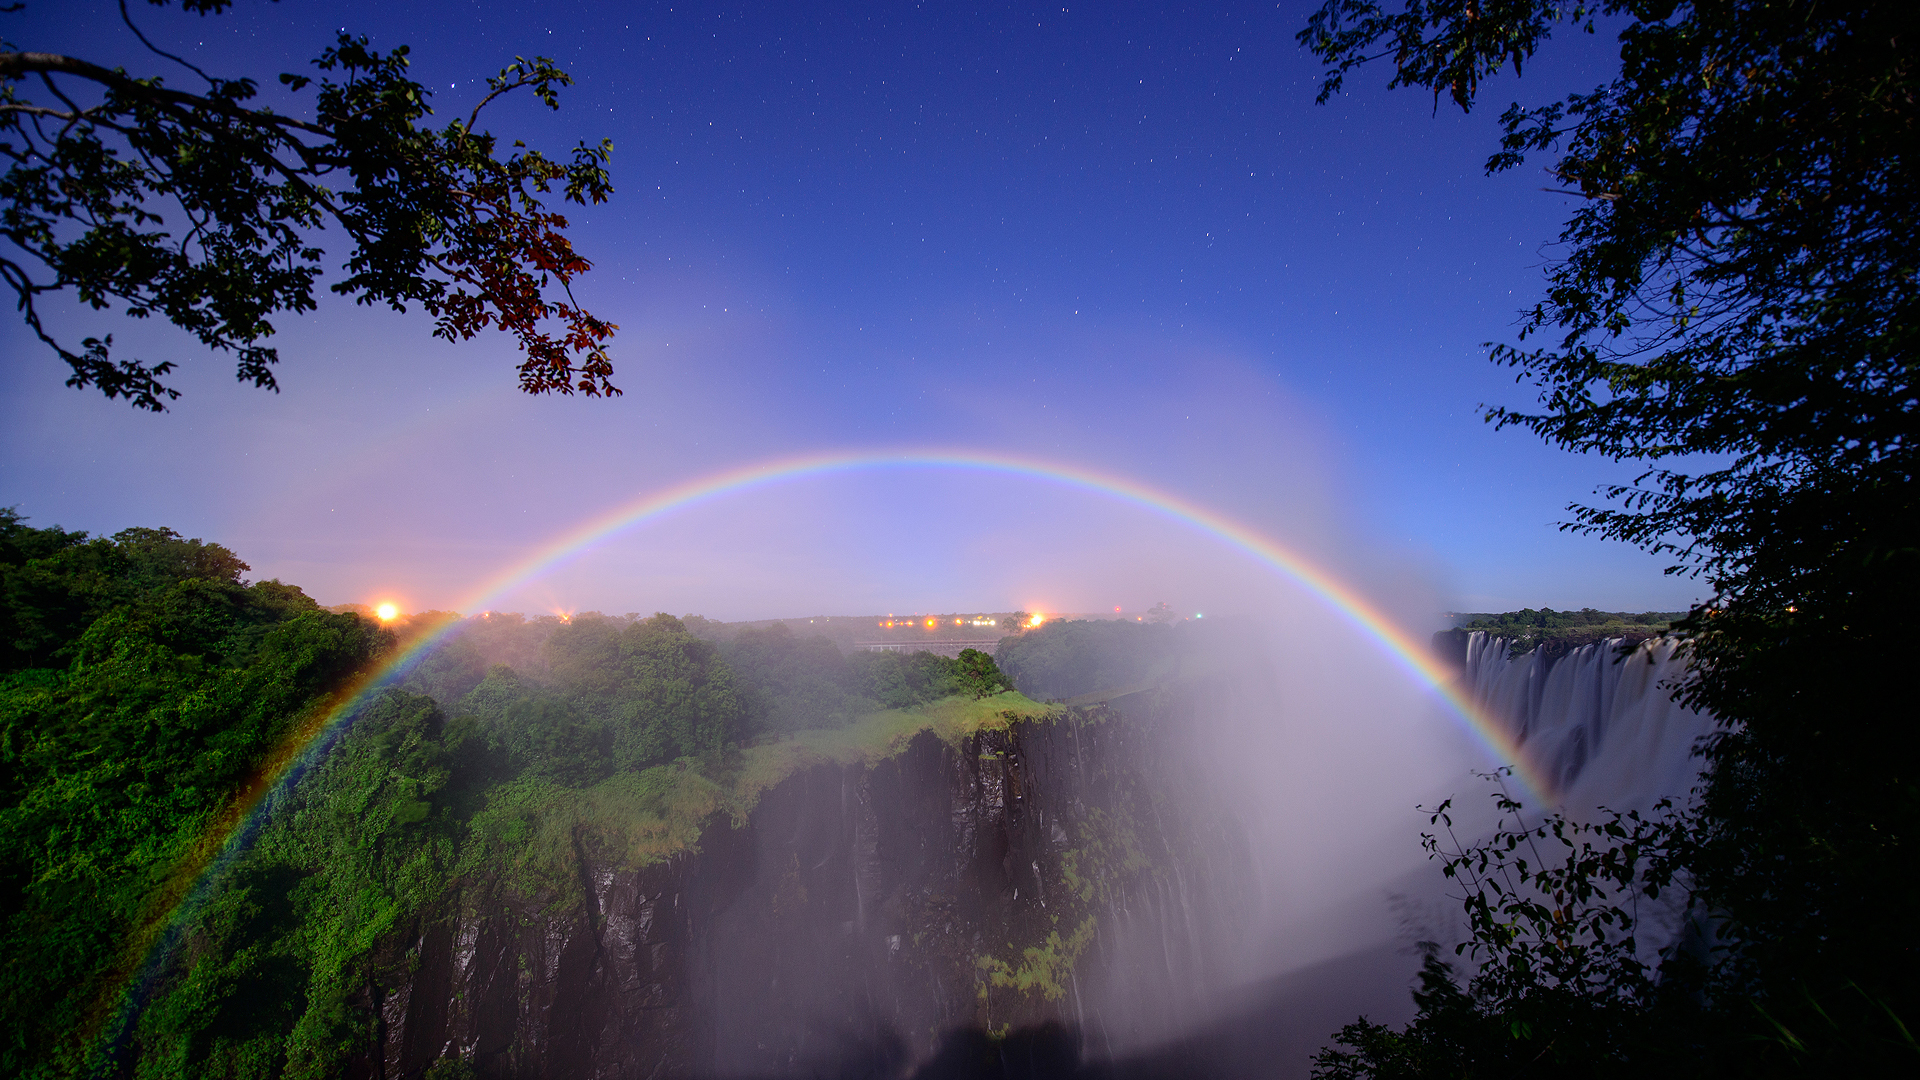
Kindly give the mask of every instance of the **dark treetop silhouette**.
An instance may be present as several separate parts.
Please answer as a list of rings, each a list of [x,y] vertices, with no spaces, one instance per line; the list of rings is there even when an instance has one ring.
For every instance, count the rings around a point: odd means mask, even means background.
[[[75,351],[44,328],[38,300],[69,291],[95,310],[119,306],[131,317],[161,316],[216,349],[237,354],[239,379],[276,390],[273,314],[312,310],[323,259],[322,230],[336,225],[351,243],[333,293],[403,311],[415,302],[435,317],[435,337],[465,341],[489,326],[514,334],[522,353],[520,384],[528,393],[618,394],[605,345],[616,328],[576,303],[570,283],[591,266],[566,237],[567,219],[544,205],[556,188],[566,201],[586,206],[608,198],[610,141],[577,144],[567,161],[551,159],[517,141],[506,157],[497,156],[497,138],[477,128],[482,109],[497,97],[525,88],[553,109],[570,77],[545,58],[519,59],[488,80],[489,93],[469,113],[438,130],[425,126],[432,93],[407,77],[407,47],[381,54],[345,31],[314,62],[320,75],[280,74],[291,92],[317,87],[310,120],[249,104],[258,92],[254,79],[217,77],[146,42],[121,1],[122,18],[146,46],[205,88],[190,91],[74,57],[24,50],[0,40],[0,152],[9,167],[0,182],[0,272],[28,325],[73,368],[68,381],[158,412],[179,393],[162,381],[175,364],[113,357],[111,335],[85,338]],[[180,0],[184,10],[212,16],[230,7],[232,0]]]
[[[1564,230],[1544,301],[1523,317],[1523,332],[1551,344],[1492,350],[1539,390],[1541,411],[1488,410],[1491,423],[1524,426],[1564,449],[1647,463],[1636,481],[1603,489],[1612,506],[1574,506],[1566,528],[1615,538],[1676,557],[1672,572],[1705,575],[1718,594],[1680,623],[1695,657],[1684,699],[1721,719],[1698,809],[1662,824],[1620,831],[1618,854],[1686,882],[1719,936],[1696,994],[1675,977],[1641,987],[1592,968],[1590,982],[1542,974],[1471,999],[1428,985],[1421,1020],[1403,1035],[1361,1025],[1348,1031],[1358,1056],[1326,1061],[1330,1077],[1535,1068],[1616,1076],[1624,1064],[1686,1075],[1910,1071],[1917,1057],[1912,939],[1903,915],[1916,801],[1914,726],[1886,706],[1910,694],[1896,679],[1910,664],[1904,616],[1916,596],[1915,381],[1917,179],[1909,159],[1916,119],[1912,6],[1866,2],[1611,0],[1410,1],[1395,12],[1368,0],[1328,0],[1298,38],[1329,66],[1323,101],[1357,65],[1389,58],[1395,86],[1419,86],[1471,108],[1484,78],[1529,59],[1555,30],[1619,26],[1620,66],[1612,82],[1541,107],[1509,106],[1489,172],[1517,167],[1527,153],[1554,152],[1553,184],[1585,199]],[[1471,855],[1482,869],[1531,834],[1521,828]],[[1500,1010],[1520,1002],[1558,1001],[1551,1011]],[[1499,958],[1515,938],[1481,940]]]

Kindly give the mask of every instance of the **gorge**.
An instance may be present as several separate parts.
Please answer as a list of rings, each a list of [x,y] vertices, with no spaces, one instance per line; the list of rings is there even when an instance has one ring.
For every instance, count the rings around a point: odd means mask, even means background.
[[[584,842],[573,849],[577,880],[526,895],[494,881],[477,882],[388,941],[382,976],[378,1054],[361,1059],[360,1076],[419,1076],[438,1061],[464,1060],[481,1076],[803,1075],[842,1068],[848,1055],[901,1065],[927,1060],[950,1030],[975,1026],[993,1033],[1052,1020],[1074,1026],[1095,1048],[1120,1031],[1190,1022],[1219,976],[1217,950],[1244,912],[1245,840],[1165,805],[1162,736],[1170,704],[1148,691],[1106,705],[1069,708],[945,739],[925,729],[873,764],[821,764],[797,772],[763,794],[744,822],[712,821],[689,850],[636,869]]]
[[[15,1075],[446,1078],[1003,1075],[1014,1050],[1050,1063],[1033,1075],[1304,1075],[1312,1051],[1354,1015],[1405,1016],[1417,942],[1446,934],[1438,879],[1413,842],[1415,803],[1468,785],[1469,746],[1402,680],[1367,675],[1344,638],[1235,620],[1058,622],[1002,638],[995,656],[853,651],[784,624],[744,626],[668,616],[416,616],[387,627],[352,611],[329,611],[280,581],[246,583],[231,551],[156,529],[101,538],[14,525],[5,680],[7,943],[4,996],[15,1039],[0,1054]],[[1662,697],[1680,661],[1660,642],[1617,662],[1608,643],[1514,654],[1498,639],[1466,636],[1462,676],[1569,793],[1612,800],[1685,793],[1688,741],[1704,724]],[[316,742],[300,733],[370,671],[387,681]],[[237,828],[228,807],[261,776],[282,776]],[[432,648],[408,650],[405,635],[430,632]]]
[[[1205,780],[1184,739],[1213,700],[1206,679],[1182,678],[1168,654],[1114,633],[1070,649],[1071,626],[1013,643],[1007,665],[1033,697],[1061,700],[974,726],[902,728],[878,754],[799,767],[762,793],[745,816],[715,816],[684,849],[639,868],[576,836],[566,879],[530,893],[484,876],[390,937],[365,1004],[383,1019],[355,1075],[411,1078],[458,1060],[480,1077],[899,1075],[937,1061],[957,1030],[992,1035],[1059,1024],[1058,1045],[1101,1075],[1305,1075],[1305,1061],[1333,1028],[1305,1018],[1396,1010],[1418,966],[1408,925],[1378,927],[1380,940],[1328,963],[1251,981],[1235,953],[1260,917],[1256,842],[1225,802],[1205,798]],[[1669,697],[1684,662],[1670,641],[1650,638],[1621,653],[1621,638],[1511,652],[1507,638],[1465,634],[1462,677],[1553,781],[1565,806],[1646,809],[1656,798],[1685,794],[1699,765],[1689,751],[1710,725]]]

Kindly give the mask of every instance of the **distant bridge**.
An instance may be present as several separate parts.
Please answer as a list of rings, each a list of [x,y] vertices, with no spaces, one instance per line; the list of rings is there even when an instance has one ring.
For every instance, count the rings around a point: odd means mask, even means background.
[[[1000,637],[984,639],[955,640],[949,639],[858,641],[852,643],[855,649],[867,651],[887,651],[907,653],[926,651],[949,658],[957,658],[964,649],[974,649],[991,655],[999,645]]]

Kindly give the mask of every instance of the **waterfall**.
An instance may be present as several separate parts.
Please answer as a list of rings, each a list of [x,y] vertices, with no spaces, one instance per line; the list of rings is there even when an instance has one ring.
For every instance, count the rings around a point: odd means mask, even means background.
[[[1609,639],[1562,651],[1544,647],[1514,654],[1510,640],[1476,630],[1468,636],[1463,676],[1475,697],[1504,725],[1563,805],[1581,812],[1602,805],[1618,811],[1647,810],[1662,797],[1683,798],[1697,785],[1703,762],[1693,753],[1699,740],[1713,730],[1713,719],[1673,700],[1673,692],[1686,676],[1686,660],[1674,638],[1643,640],[1622,656],[1623,639]]]

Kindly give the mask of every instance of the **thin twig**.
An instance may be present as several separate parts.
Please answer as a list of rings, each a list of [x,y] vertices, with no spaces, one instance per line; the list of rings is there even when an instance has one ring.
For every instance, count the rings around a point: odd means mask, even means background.
[[[164,51],[151,43],[130,17],[125,0],[119,0],[119,10],[124,23],[149,50],[161,56],[175,61],[195,72],[208,82],[210,86],[217,87],[220,83],[195,65],[174,54]]]

